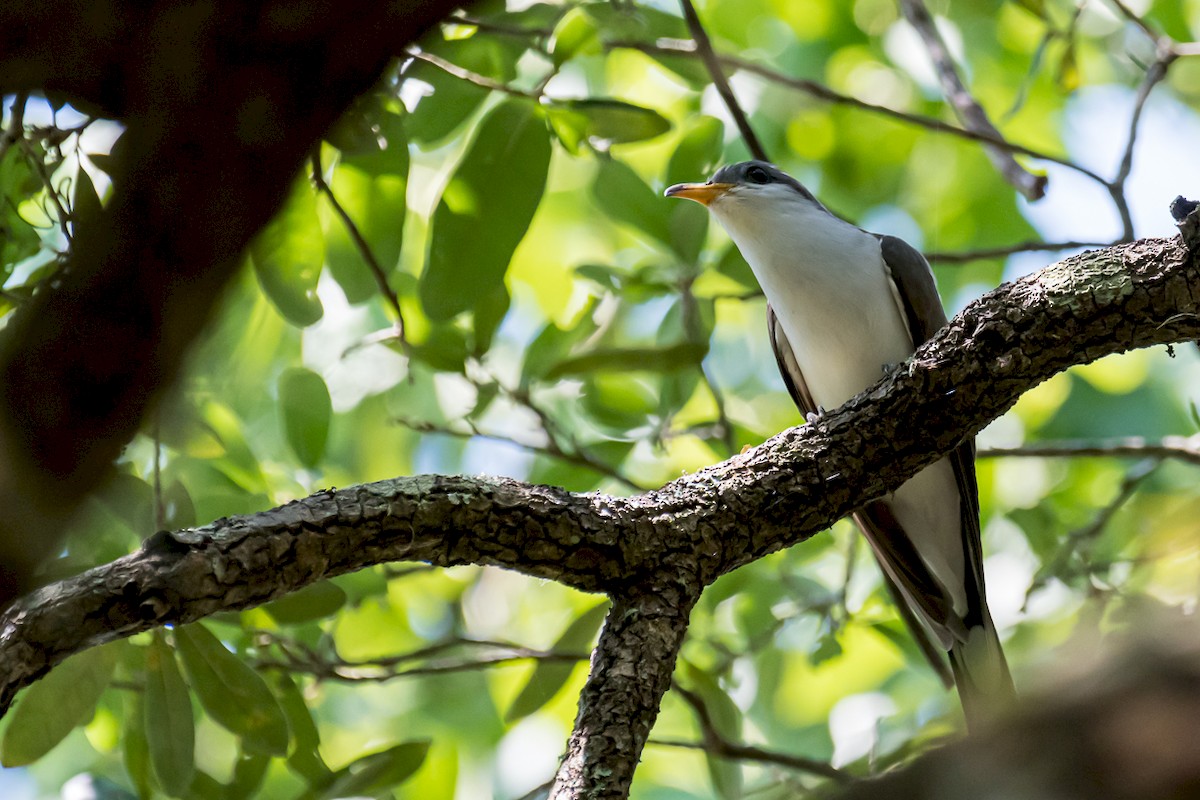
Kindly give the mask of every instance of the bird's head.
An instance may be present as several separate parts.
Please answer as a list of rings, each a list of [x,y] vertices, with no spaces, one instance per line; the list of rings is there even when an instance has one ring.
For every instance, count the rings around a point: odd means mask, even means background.
[[[686,183],[673,185],[664,192],[666,197],[681,197],[699,202],[719,217],[728,218],[746,213],[762,213],[769,208],[778,211],[795,203],[821,207],[813,195],[797,180],[769,163],[755,160],[742,162],[722,167],[706,183]]]
[[[707,207],[743,250],[757,242],[770,242],[776,239],[780,231],[787,231],[810,220],[833,219],[825,207],[797,180],[769,163],[761,161],[747,161],[722,167],[705,183],[674,184],[665,191],[665,196],[691,199]]]

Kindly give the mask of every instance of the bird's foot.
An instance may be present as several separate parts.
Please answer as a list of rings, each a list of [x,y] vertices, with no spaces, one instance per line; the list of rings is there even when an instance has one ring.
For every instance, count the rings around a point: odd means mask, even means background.
[[[810,411],[805,414],[805,419],[807,423],[812,424],[820,420],[820,418],[824,416],[826,412],[824,408],[820,406],[818,406],[815,412]]]

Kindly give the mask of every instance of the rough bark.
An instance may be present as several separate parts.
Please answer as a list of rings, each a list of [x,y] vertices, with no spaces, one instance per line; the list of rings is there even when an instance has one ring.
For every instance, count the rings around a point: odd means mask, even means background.
[[[403,478],[314,495],[281,508],[155,537],[139,552],[34,592],[0,615],[0,708],[7,708],[15,693],[74,651],[159,625],[192,621],[216,611],[249,607],[326,577],[386,561],[497,565],[613,597],[623,615],[608,626],[584,698],[562,777],[568,784],[556,797],[623,797],[672,667],[688,612],[703,587],[730,570],[811,536],[871,498],[884,494],[1007,410],[1024,391],[1069,366],[1126,350],[1200,338],[1200,264],[1178,239],[1140,241],[1077,256],[998,289],[970,306],[908,361],[866,392],[811,425],[786,431],[754,450],[634,498],[585,495],[503,479],[448,477]],[[625,655],[617,647],[654,639],[660,646]],[[616,721],[637,734],[617,736]]]

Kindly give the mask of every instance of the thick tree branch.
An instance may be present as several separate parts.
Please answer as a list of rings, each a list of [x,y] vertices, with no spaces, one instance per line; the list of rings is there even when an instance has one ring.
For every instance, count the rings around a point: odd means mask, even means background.
[[[580,697],[579,709],[573,732],[550,794],[550,800],[621,800],[627,797],[635,769],[661,705],[661,699],[670,685],[675,661],[687,630],[689,614],[700,593],[696,575],[684,573],[673,583],[661,585],[651,592],[635,591],[615,597],[591,661],[589,677]],[[687,570],[695,562],[682,565]]]
[[[874,387],[814,424],[786,431],[755,450],[631,499],[579,494],[507,480],[454,477],[403,478],[314,495],[277,509],[156,537],[137,553],[41,589],[17,602],[0,617],[0,708],[7,708],[15,692],[75,651],[163,624],[190,622],[217,611],[251,607],[324,578],[388,561],[500,565],[577,588],[628,598],[669,588],[686,598],[724,573],[811,536],[871,498],[881,496],[1009,408],[1022,393],[1064,368],[1130,349],[1200,338],[1200,268],[1177,240],[1145,240],[1079,255],[996,290],[970,306],[905,364]]]

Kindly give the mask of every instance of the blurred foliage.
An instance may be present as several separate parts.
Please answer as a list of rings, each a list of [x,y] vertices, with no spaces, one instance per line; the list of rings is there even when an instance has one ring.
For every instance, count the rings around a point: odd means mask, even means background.
[[[697,57],[662,44],[689,36],[672,3],[501,4],[493,0],[444,25],[362,99],[320,147],[321,179],[298,175],[290,201],[258,238],[183,378],[121,458],[119,477],[89,502],[67,549],[44,570],[47,580],[116,558],[154,532],[265,509],[319,489],[420,472],[501,474],[586,491],[630,493],[721,460],[800,421],[775,372],[753,275],[699,207],[661,199],[662,189],[747,154]],[[50,797],[84,772],[111,798],[522,797],[551,776],[572,721],[586,653],[603,617],[596,598],[491,569],[430,570],[404,565],[341,577],[258,608],[80,653],[24,693],[0,727],[0,760],[11,769],[0,776],[4,797]],[[719,735],[870,772],[908,757],[957,725],[954,695],[942,691],[895,616],[869,555],[847,522],[830,533],[721,578],[697,607],[676,680],[706,708]],[[1120,631],[1149,606],[1191,613],[1197,599],[1194,467],[1126,459],[982,459],[979,469],[992,604],[1019,681],[1049,668],[1069,640]],[[738,71],[732,83],[768,151],[839,213],[938,252],[1003,246],[1038,237],[1029,213],[974,143],[858,108],[817,100],[776,81]],[[975,94],[1011,140],[1063,157],[1104,158],[1078,149],[1064,121],[1080,91],[1121,86],[1121,129],[1152,48],[1138,27],[1101,2],[1013,1],[932,6]],[[718,50],[878,105],[953,123],[915,38],[891,0],[708,0],[699,9]],[[33,97],[25,105],[18,137],[0,150],[0,313],[8,314],[54,276],[75,226],[96,216],[113,189],[105,171],[121,127]],[[1184,351],[1138,352],[1075,370],[1038,387],[981,437],[981,445],[1193,433],[1197,356]],[[822,778],[651,744],[634,787],[635,798],[781,797]],[[936,269],[951,310],[1031,261],[986,258]],[[1194,2],[1138,2],[1148,25],[1184,41],[1200,37],[1200,8]],[[655,737],[700,741],[694,708],[669,694]],[[1176,73],[1157,90],[1195,125],[1200,94]],[[14,98],[7,98],[3,126],[14,127]],[[1195,58],[1172,67],[1192,75]]]

